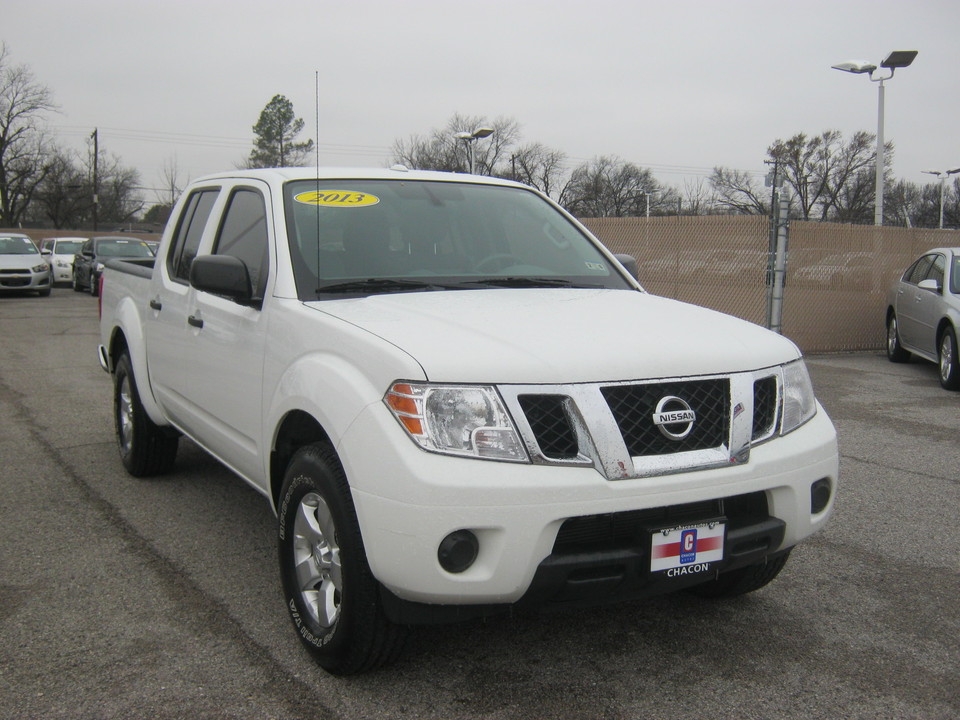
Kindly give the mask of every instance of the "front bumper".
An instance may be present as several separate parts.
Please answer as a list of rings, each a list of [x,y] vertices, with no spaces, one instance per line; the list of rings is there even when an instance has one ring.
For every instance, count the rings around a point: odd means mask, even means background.
[[[52,284],[50,271],[36,272],[27,269],[22,271],[8,270],[4,270],[0,271],[0,291],[26,291],[49,290]]]
[[[836,432],[822,407],[812,420],[794,432],[753,448],[748,462],[721,468],[611,481],[592,468],[512,464],[447,457],[422,451],[400,432],[394,419],[377,404],[366,409],[343,438],[339,450],[351,486],[371,570],[389,594],[405,604],[483,606],[563,600],[572,578],[589,575],[589,568],[610,567],[612,558],[628,569],[612,593],[646,594],[656,583],[639,570],[648,551],[643,541],[597,552],[557,552],[556,543],[564,523],[572,518],[597,517],[675,507],[742,496],[763,496],[765,510],[741,523],[728,526],[724,571],[737,563],[749,564],[786,550],[823,527],[831,514],[838,475]],[[449,533],[466,529],[480,541],[477,559],[465,572],[447,573],[438,562],[438,546]],[[811,512],[811,484],[824,479],[831,485],[831,501],[818,513]],[[737,554],[739,531],[748,552]]]

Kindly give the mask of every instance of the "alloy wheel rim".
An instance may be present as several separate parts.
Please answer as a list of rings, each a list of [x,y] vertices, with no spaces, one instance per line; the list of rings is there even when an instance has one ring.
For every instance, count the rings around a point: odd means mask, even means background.
[[[329,508],[323,498],[318,493],[308,493],[301,500],[296,513],[293,536],[294,570],[303,605],[314,622],[325,628],[331,628],[340,617],[343,584],[339,545],[337,539],[336,527]]]
[[[117,414],[120,445],[124,453],[129,453],[132,446],[133,436],[133,406],[131,397],[130,386],[128,377],[124,376],[122,380],[119,392],[119,400]]]
[[[945,334],[941,342],[940,361],[940,370],[941,378],[945,383],[949,378],[952,372],[953,356],[953,344],[949,334]]]

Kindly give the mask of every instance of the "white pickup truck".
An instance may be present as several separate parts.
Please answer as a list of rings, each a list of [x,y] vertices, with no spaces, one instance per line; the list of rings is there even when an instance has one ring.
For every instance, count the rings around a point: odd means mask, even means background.
[[[517,606],[583,604],[690,589],[713,598],[760,589],[781,571],[793,546],[824,526],[831,514],[839,476],[835,428],[816,400],[801,354],[791,341],[739,319],[645,293],[627,269],[631,258],[611,255],[581,224],[546,197],[526,186],[493,178],[409,171],[399,166],[389,170],[281,169],[233,172],[197,179],[183,194],[172,213],[155,260],[112,261],[103,275],[100,364],[114,376],[116,433],[123,465],[136,477],[162,473],[173,466],[180,435],[189,437],[267,497],[277,515],[280,570],[286,604],[298,635],[320,665],[335,674],[360,673],[397,657],[410,625],[477,617]]]

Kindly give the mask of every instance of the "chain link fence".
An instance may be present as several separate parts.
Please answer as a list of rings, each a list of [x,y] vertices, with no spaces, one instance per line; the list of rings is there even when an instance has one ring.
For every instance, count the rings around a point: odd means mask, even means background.
[[[888,287],[919,254],[934,247],[960,246],[960,231],[864,226],[792,220],[789,224],[788,254],[782,313],[782,332],[807,353],[882,349],[885,341],[885,314]],[[765,216],[676,216],[649,218],[588,218],[580,220],[613,252],[631,254],[637,259],[641,284],[652,293],[715,309],[765,326],[769,298],[770,220]]]

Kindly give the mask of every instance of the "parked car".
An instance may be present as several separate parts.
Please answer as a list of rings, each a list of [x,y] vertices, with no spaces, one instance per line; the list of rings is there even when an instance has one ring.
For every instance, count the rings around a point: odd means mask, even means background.
[[[0,291],[35,291],[42,296],[48,296],[51,291],[51,276],[49,267],[37,247],[29,237],[18,234],[0,234]]]
[[[913,355],[938,363],[940,384],[948,390],[960,390],[960,359],[958,355],[957,328],[960,323],[960,248],[937,248],[929,251],[916,260],[890,289],[886,317],[888,358],[893,362],[906,362]]]
[[[54,286],[59,282],[68,284],[72,282],[74,258],[75,254],[79,252],[86,239],[81,237],[64,237],[60,238],[45,238],[41,244],[41,253],[45,258],[51,270],[51,279]]]
[[[117,258],[153,258],[154,254],[144,240],[126,237],[105,236],[91,238],[86,241],[75,256],[72,277],[73,289],[78,292],[85,289],[95,296],[98,294],[100,276],[106,260]]]

